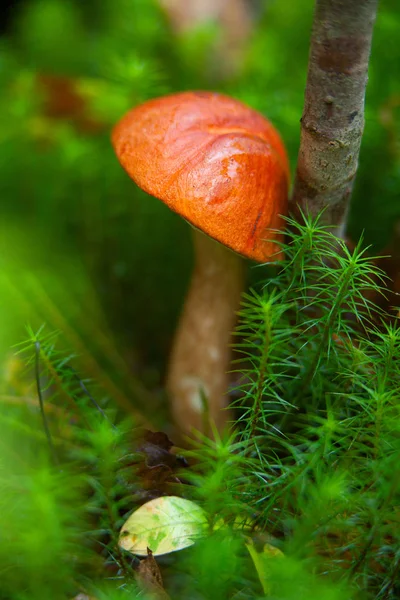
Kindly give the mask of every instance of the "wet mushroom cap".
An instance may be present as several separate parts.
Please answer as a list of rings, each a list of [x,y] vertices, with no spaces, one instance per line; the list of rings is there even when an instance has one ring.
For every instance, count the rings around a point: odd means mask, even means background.
[[[279,250],[277,243],[281,236],[276,232],[284,227],[282,216],[287,212],[289,172],[288,160],[281,138],[271,123],[261,115],[237,100],[213,92],[184,92],[148,101],[133,109],[123,117],[113,130],[112,140],[118,159],[131,178],[145,191],[161,200],[195,227],[236,252],[259,262],[271,260]]]

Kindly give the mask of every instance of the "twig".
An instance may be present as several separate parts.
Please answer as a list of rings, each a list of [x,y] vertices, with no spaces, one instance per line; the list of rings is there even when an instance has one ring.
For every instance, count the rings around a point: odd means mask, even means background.
[[[324,207],[323,220],[336,228],[335,234],[343,237],[350,198],[357,169],[359,152],[364,125],[364,102],[373,29],[378,4],[378,0],[317,0],[313,26],[304,109],[301,121],[301,140],[293,195],[291,201],[291,209],[297,218],[301,217],[299,208],[315,217]]]

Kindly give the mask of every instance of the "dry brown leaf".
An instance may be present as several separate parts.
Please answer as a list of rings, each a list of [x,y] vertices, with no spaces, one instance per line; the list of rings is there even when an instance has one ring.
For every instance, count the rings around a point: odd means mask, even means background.
[[[150,549],[147,549],[148,555],[145,559],[141,560],[135,572],[135,576],[137,583],[143,592],[145,592],[149,600],[171,600],[164,588],[161,573],[158,565]]]
[[[188,466],[184,458],[178,456],[170,451],[174,445],[165,433],[161,432],[153,432],[148,430],[144,430],[136,445],[137,453],[143,458],[135,461],[136,474],[140,482],[141,491],[141,501],[147,501],[165,495],[172,495],[176,494],[176,488],[181,484],[181,480],[177,475],[184,467]]]

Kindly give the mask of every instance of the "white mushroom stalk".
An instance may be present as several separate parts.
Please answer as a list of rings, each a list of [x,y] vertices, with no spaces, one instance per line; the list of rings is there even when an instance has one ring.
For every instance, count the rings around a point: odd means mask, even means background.
[[[195,265],[189,289],[172,348],[167,379],[167,390],[170,397],[171,409],[175,422],[183,432],[189,433],[194,428],[210,434],[210,423],[214,422],[218,430],[222,430],[232,417],[227,409],[230,375],[232,333],[235,327],[241,296],[244,286],[244,259],[199,231],[194,230]]]

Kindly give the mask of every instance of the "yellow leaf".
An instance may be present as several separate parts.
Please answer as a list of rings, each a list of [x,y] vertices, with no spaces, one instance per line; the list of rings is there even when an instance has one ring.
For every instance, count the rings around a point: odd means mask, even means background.
[[[261,552],[257,551],[253,541],[250,539],[246,545],[254,564],[261,584],[265,595],[269,595],[271,591],[270,586],[270,565],[272,560],[278,559],[284,556],[281,550],[269,544],[265,544]]]
[[[157,556],[180,550],[193,544],[199,537],[203,537],[206,533],[208,523],[204,511],[195,503],[185,499],[174,496],[158,497],[144,504],[130,516],[121,529],[119,544],[122,548],[136,555],[147,556],[147,549],[150,549],[154,556]]]

